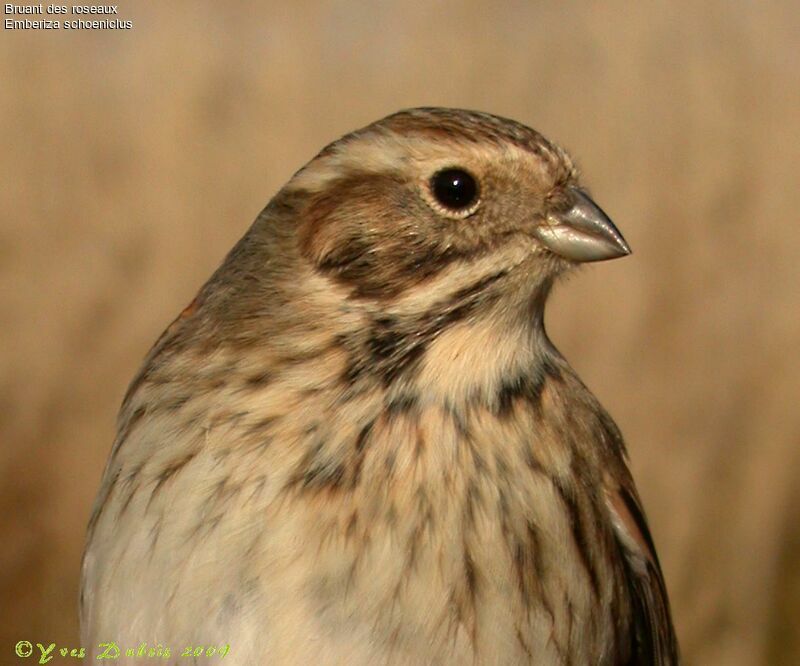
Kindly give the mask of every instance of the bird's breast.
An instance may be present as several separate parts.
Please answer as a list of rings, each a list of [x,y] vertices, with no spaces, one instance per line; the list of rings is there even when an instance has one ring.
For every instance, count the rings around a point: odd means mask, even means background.
[[[591,485],[599,480],[590,461],[579,459],[565,428],[569,411],[563,397],[563,377],[555,366],[524,374],[501,372],[487,383],[493,396],[465,389],[472,399],[441,401],[433,392],[434,366],[444,360],[445,349],[433,353],[404,395],[341,390],[341,373],[347,359],[338,351],[299,362],[283,375],[248,371],[219,389],[227,393],[169,402],[158,384],[157,400],[141,407],[106,475],[108,497],[87,552],[93,567],[92,610],[97,630],[146,633],[155,639],[222,640],[234,635],[253,654],[271,655],[275,663],[297,663],[298,655],[330,655],[329,663],[492,663],[524,663],[536,654],[538,663],[597,662],[613,631],[615,578],[603,574],[609,555],[607,518],[592,500]],[[497,371],[476,365],[465,387]],[[125,619],[118,627],[108,626],[104,616]],[[452,337],[454,359],[458,359],[458,337]],[[168,446],[163,437],[176,432]]]

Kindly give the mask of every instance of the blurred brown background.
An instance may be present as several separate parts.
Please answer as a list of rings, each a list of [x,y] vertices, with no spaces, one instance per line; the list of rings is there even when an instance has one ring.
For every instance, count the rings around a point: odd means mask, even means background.
[[[636,252],[626,260],[590,267],[556,291],[547,316],[552,337],[622,426],[662,558],[687,664],[800,664],[800,359],[800,228],[797,181],[800,170],[800,12],[794,2],[553,3],[515,2],[173,2],[122,2],[119,18],[133,20],[132,31],[1,31],[0,56],[0,443],[0,663],[12,663],[16,640],[77,645],[76,587],[84,529],[113,434],[115,413],[128,381],[159,332],[186,303],[279,186],[326,142],[399,108],[418,105],[466,106],[509,116],[539,129],[574,152],[596,198],[621,228]]]

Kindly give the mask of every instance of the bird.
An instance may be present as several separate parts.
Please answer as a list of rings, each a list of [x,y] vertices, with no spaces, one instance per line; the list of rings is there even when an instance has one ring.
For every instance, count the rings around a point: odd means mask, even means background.
[[[223,657],[228,664],[317,665],[679,664],[679,653],[665,582],[618,427],[554,345],[544,329],[544,307],[555,283],[582,264],[624,257],[632,252],[621,233],[590,196],[569,153],[524,124],[485,112],[423,106],[397,112],[328,144],[280,189],[191,302],[158,338],[124,396],[114,440],[91,517],[82,564],[80,607],[82,640],[92,656],[108,651],[132,662],[147,651],[177,664]]]

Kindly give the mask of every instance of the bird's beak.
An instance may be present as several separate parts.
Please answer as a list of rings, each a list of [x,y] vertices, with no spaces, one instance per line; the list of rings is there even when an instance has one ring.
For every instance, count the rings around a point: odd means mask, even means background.
[[[628,255],[631,251],[623,236],[604,212],[591,198],[579,189],[570,187],[569,192],[574,205],[565,212],[549,215],[544,223],[538,225],[534,232],[537,239],[551,251],[567,259],[578,262],[588,262],[612,259]]]

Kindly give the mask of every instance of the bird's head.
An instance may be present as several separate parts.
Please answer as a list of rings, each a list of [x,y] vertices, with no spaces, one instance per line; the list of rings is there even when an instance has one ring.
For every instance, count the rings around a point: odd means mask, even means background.
[[[274,198],[200,295],[197,319],[207,322],[202,327],[184,326],[200,340],[225,340],[271,346],[277,349],[314,348],[322,339],[344,347],[350,359],[344,375],[350,378],[372,376],[387,385],[419,368],[418,384],[440,385],[443,393],[462,383],[465,393],[477,386],[496,387],[502,376],[536,363],[547,342],[542,323],[544,304],[554,277],[578,263],[614,258],[631,252],[620,233],[581,187],[570,156],[533,130],[513,121],[486,114],[461,110],[425,108],[399,112],[332,143],[296,174]]]
[[[399,112],[332,143],[293,178],[286,190],[302,194],[306,204],[298,231],[301,253],[331,279],[347,288],[353,298],[388,300],[402,298],[409,290],[424,285],[435,294],[438,281],[466,286],[468,273],[472,282],[495,274],[536,287],[548,283],[552,277],[575,263],[611,259],[631,252],[619,231],[581,187],[570,156],[535,131],[514,121],[482,113],[450,109],[424,108]]]

